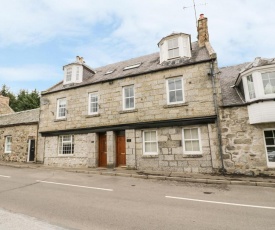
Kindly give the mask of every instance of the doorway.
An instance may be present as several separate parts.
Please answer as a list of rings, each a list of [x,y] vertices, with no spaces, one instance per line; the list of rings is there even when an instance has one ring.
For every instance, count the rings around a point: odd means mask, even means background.
[[[117,167],[120,166],[126,166],[126,148],[125,135],[125,131],[121,131],[117,133],[116,138],[116,157]]]
[[[28,162],[33,162],[35,158],[35,141],[34,139],[30,139],[28,145]]]
[[[107,167],[107,148],[106,133],[100,133],[99,136],[99,158],[98,167]]]

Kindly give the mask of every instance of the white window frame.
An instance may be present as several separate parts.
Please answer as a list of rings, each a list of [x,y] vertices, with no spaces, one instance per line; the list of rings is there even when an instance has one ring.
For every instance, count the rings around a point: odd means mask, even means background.
[[[179,41],[179,37],[175,37],[177,38],[172,38],[168,40],[167,39],[167,44],[168,60],[180,57],[180,48]],[[171,57],[170,58],[169,51],[173,51],[173,56]],[[173,46],[169,48],[169,43],[172,42],[173,44]],[[178,55],[176,56],[174,52],[176,51],[174,50],[178,50]],[[174,46],[174,41],[177,41],[177,46]]]
[[[246,102],[252,102],[256,100],[266,99],[273,98],[275,97],[275,93],[265,94],[264,89],[262,74],[273,72],[275,72],[275,68],[274,67],[270,68],[267,68],[265,65],[264,67],[260,67],[249,71],[242,76],[243,86],[245,94],[245,98]],[[255,98],[250,99],[250,95],[249,93],[247,77],[251,75],[252,76],[254,87],[255,94]]]
[[[122,90],[123,90],[123,110],[131,110],[135,109],[135,89],[134,85],[127,85],[129,86],[124,86]],[[127,108],[126,107],[126,99],[127,99],[129,98],[133,98],[134,102],[133,105],[134,103],[133,107]],[[125,90],[130,88],[133,88],[133,96],[129,97],[126,98],[125,94]]]
[[[184,103],[185,101],[184,88],[183,77],[172,77],[174,78],[170,78],[166,79],[166,89],[167,99],[167,103],[168,105],[177,104]],[[177,79],[181,79],[182,93],[182,101],[170,102],[170,96],[169,81],[171,80],[175,80]],[[172,90],[175,91],[177,90]]]
[[[250,100],[252,100],[256,98],[256,93],[255,89],[254,80],[252,75],[253,74],[249,75],[246,77],[247,83],[248,95]],[[250,90],[249,86],[248,82],[249,82],[248,78],[251,78],[252,86],[251,84],[252,88]]]
[[[274,73],[275,75],[275,71],[273,70],[268,70],[270,71],[261,72],[261,79],[263,90],[264,96],[273,96],[274,97],[275,96],[275,92],[269,93],[270,94],[265,93],[265,91],[263,81],[263,74],[267,74]],[[275,86],[271,86],[274,87],[275,87]]]
[[[183,154],[186,155],[201,155],[202,153],[202,146],[201,135],[200,128],[198,127],[185,127],[187,128],[182,128],[182,138]],[[188,140],[192,140],[190,141],[194,140],[199,141],[199,146],[200,150],[198,151],[186,151],[185,146],[185,141]],[[191,129],[197,129],[198,131],[198,139],[185,139],[184,132],[184,130],[189,130]]]
[[[58,155],[61,156],[70,156],[74,155],[74,135],[62,135],[58,137]],[[71,151],[69,152],[71,153],[64,153],[64,144],[70,144]],[[69,141],[65,140],[64,142],[64,137],[70,137],[70,140]]]
[[[57,113],[56,116],[57,114],[56,118],[58,119],[61,119],[66,118],[67,112],[67,102],[66,98],[59,98],[61,99],[57,99]],[[60,116],[59,113],[62,108],[61,109],[60,105],[62,101],[65,101],[65,115],[64,116]]]
[[[267,165],[269,168],[275,168],[275,162],[269,162],[268,157],[267,147],[273,147],[273,145],[267,145],[266,142],[264,131],[275,131],[275,128],[272,128],[268,129],[264,129],[263,131],[263,135],[265,150],[266,155]]]
[[[12,140],[12,136],[10,134],[9,136],[5,136],[5,153],[11,153]]]
[[[158,139],[157,130],[144,130],[143,133],[143,155],[158,155]],[[146,152],[145,149],[145,143],[156,143],[157,152]],[[154,141],[146,141],[145,138],[145,133],[147,133],[148,132],[155,132],[156,134],[156,140]]]
[[[97,93],[89,93],[88,108],[88,114],[90,115],[94,115],[99,113],[99,97]],[[97,105],[96,106],[97,110],[96,112],[92,112],[91,110],[92,106],[91,105],[96,103],[91,101],[92,97],[96,97],[97,99],[97,103],[96,101]]]
[[[73,78],[72,80],[73,74],[73,68],[71,67],[67,67],[66,70],[66,74],[65,79],[67,83],[72,82]],[[69,81],[68,78],[68,77],[70,77]]]

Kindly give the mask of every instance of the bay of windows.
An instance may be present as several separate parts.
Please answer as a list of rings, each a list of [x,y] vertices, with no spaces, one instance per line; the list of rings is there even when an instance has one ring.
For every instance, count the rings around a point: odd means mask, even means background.
[[[179,57],[179,49],[178,38],[176,38],[168,40],[168,59],[170,59],[174,58]]]

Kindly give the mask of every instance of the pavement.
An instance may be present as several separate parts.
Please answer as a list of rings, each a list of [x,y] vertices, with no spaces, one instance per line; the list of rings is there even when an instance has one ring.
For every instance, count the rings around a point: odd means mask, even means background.
[[[275,188],[275,177],[246,176],[240,175],[226,175],[208,174],[190,173],[174,172],[152,171],[129,170],[129,169],[119,167],[114,169],[100,168],[70,168],[52,167],[46,166],[42,164],[19,162],[10,162],[0,161],[0,166],[6,166],[18,168],[44,169],[55,170],[62,170],[68,172],[79,173],[104,175],[108,176],[112,176],[131,177],[136,178],[151,179],[173,181],[197,183],[213,184],[242,185],[252,186],[271,187]]]

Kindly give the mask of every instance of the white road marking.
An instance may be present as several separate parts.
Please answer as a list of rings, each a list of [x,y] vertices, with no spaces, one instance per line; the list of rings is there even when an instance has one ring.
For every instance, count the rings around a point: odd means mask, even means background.
[[[77,185],[70,184],[60,183],[53,182],[47,181],[36,180],[37,182],[44,183],[59,185],[67,186],[76,187],[82,188],[93,189],[98,190],[109,191],[113,191],[113,189],[100,188],[96,187],[92,187]]]
[[[210,203],[219,204],[235,206],[248,207],[254,208],[269,209],[275,210],[275,207],[263,206],[250,205],[234,203],[221,202],[205,200],[193,199],[180,197],[166,196],[164,197],[168,198],[173,199],[185,200],[199,202]]]
[[[10,176],[0,175],[0,177],[8,178],[12,177]]]

